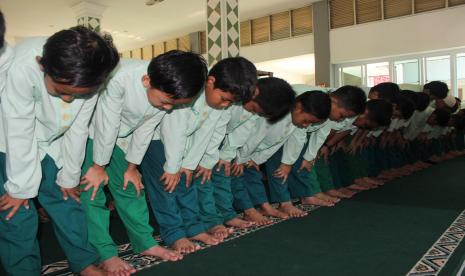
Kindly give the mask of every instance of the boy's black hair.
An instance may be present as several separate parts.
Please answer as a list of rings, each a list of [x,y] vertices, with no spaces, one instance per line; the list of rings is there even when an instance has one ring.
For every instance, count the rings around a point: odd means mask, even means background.
[[[367,98],[365,92],[360,88],[355,86],[347,85],[339,88],[329,95],[338,99],[339,105],[342,108],[350,110],[356,114],[360,114],[364,112],[366,102]]]
[[[0,47],[1,49],[4,45],[4,38],[6,30],[6,26],[4,16],[1,10],[0,11]]]
[[[314,90],[312,91],[308,91],[301,94],[296,98],[295,103],[301,103],[302,108],[305,113],[308,113],[313,115],[319,119],[326,120],[329,116],[331,109],[331,100],[328,94],[321,91]]]
[[[407,120],[412,116],[414,112],[416,107],[414,103],[409,97],[400,95],[396,100],[396,105],[399,110],[400,110],[402,117],[402,119]]]
[[[433,114],[435,115],[435,118],[437,125],[444,127],[446,127],[447,126],[451,116],[451,114],[448,110],[442,108],[434,110]]]
[[[239,101],[246,102],[250,100],[254,94],[257,82],[257,71],[255,65],[248,60],[242,57],[232,57],[221,60],[210,69],[208,76],[213,76],[215,79],[214,87],[233,94],[236,100]]]
[[[386,100],[378,99],[375,99],[367,101],[366,105],[366,109],[368,120],[375,123],[378,127],[389,126],[391,122],[391,120],[393,113],[393,105],[387,101]]]
[[[435,96],[436,99],[444,99],[447,95],[449,91],[449,89],[446,83],[439,81],[432,81],[424,85],[423,90],[428,89],[431,95]]]
[[[193,98],[200,92],[206,80],[207,74],[207,67],[205,59],[200,55],[190,52],[186,52],[178,50],[171,50],[152,59],[148,67],[148,75],[150,79],[150,85],[155,88],[172,95],[174,99]]]
[[[429,105],[430,101],[429,95],[423,92],[415,92],[414,102],[416,107],[416,110],[420,111],[420,112],[425,110]]]
[[[257,85],[259,90],[259,94],[252,100],[260,106],[263,111],[263,117],[267,118],[268,122],[273,123],[277,122],[289,113],[294,105],[295,97],[295,93],[290,84],[284,80],[279,78],[271,77],[258,79]]]
[[[398,85],[394,83],[390,82],[383,82],[372,87],[369,92],[377,92],[380,100],[381,99],[382,99],[392,103],[394,103],[398,95],[399,95],[400,89]]]
[[[48,75],[57,83],[69,85],[76,87],[89,87],[98,86],[105,82],[106,78],[117,65],[119,61],[119,55],[111,40],[107,37],[105,38],[85,27],[79,26],[60,31],[48,38],[44,46],[40,63],[43,67],[44,73]]]

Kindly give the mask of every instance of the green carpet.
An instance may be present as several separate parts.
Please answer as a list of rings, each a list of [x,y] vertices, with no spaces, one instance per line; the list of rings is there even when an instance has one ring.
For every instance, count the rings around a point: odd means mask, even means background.
[[[355,275],[359,276],[368,275],[406,275],[465,208],[465,184],[465,158],[459,158],[389,183],[379,189],[361,193],[349,200],[345,200],[330,208],[321,208],[314,211],[307,217],[300,219],[291,219],[187,256],[180,263],[164,263],[139,271],[137,275],[261,275]],[[49,223],[42,226],[41,236],[44,264],[64,259],[63,255],[51,233]],[[450,258],[439,275],[455,275],[464,259],[465,253],[465,245],[461,244]],[[119,243],[126,243],[127,239],[121,224],[118,220],[114,220],[112,234]]]

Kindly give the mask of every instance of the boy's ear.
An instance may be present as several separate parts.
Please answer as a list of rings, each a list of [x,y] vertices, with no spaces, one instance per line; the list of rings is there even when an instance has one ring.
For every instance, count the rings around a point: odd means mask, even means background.
[[[208,76],[207,79],[207,85],[212,85],[213,87],[216,80],[214,76]]]
[[[44,71],[44,68],[42,64],[41,65],[41,61],[42,57],[40,56],[36,56],[36,60],[38,64],[41,71]]]
[[[144,87],[146,88],[150,88],[151,87],[150,82],[150,77],[148,75],[144,75],[142,78],[142,82]]]
[[[255,89],[254,93],[252,97],[252,100],[256,98],[259,94],[259,90],[258,85]]]

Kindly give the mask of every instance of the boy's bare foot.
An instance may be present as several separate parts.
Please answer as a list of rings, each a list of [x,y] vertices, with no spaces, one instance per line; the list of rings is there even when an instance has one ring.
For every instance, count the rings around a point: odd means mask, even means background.
[[[307,215],[308,215],[308,213],[296,207],[291,203],[293,202],[284,202],[282,203],[281,203],[278,209],[280,211],[286,214],[290,217],[296,218],[299,217],[303,217]]]
[[[344,194],[346,197],[347,198],[352,198],[357,192],[346,188],[344,187],[338,190],[339,192]]]
[[[276,217],[278,218],[285,219],[289,218],[289,215],[276,209],[268,203],[263,203],[261,206],[261,210],[260,210],[263,215],[268,216]]]
[[[173,243],[171,246],[172,249],[181,254],[185,254],[192,253],[200,249],[201,248],[199,245],[192,242],[186,238],[181,238]]]
[[[248,228],[254,225],[254,222],[250,221],[248,221],[241,219],[237,217],[234,218],[224,223],[228,226],[234,227],[239,229],[243,229]]]
[[[340,198],[350,198],[350,196],[347,196],[347,195],[343,193],[338,190],[334,189],[330,190],[324,193],[326,194],[333,197]]]
[[[301,203],[304,205],[314,205],[319,206],[330,207],[334,206],[334,203],[329,202],[325,200],[318,198],[314,196],[310,196],[312,197],[305,197],[301,199]]]
[[[349,186],[348,187],[348,188],[354,190],[359,191],[363,191],[368,190],[370,189],[366,187],[359,184],[353,184]]]
[[[322,193],[318,193],[314,195],[316,197],[329,202],[334,204],[340,201],[340,199],[338,198],[327,195],[321,192]]]
[[[159,257],[160,258],[164,260],[173,261],[177,261],[182,259],[183,257],[181,254],[173,250],[168,249],[158,245],[157,245],[148,249],[141,253],[142,255]]]
[[[208,230],[208,233],[220,240],[223,240],[228,237],[231,232],[229,229],[228,229],[223,225],[217,225],[215,226],[214,226]]]
[[[114,274],[117,275],[126,275],[124,276],[130,275],[136,273],[136,269],[133,267],[128,263],[120,258],[116,256],[115,256],[106,260],[101,263],[101,268],[103,269],[112,275]],[[84,270],[79,274],[84,275],[101,275],[99,274],[84,274]]]
[[[192,240],[199,241],[207,245],[216,245],[223,241],[223,239],[219,238],[217,238],[205,232],[200,233],[190,238]]]
[[[248,221],[253,222],[257,225],[259,226],[271,224],[272,222],[273,221],[264,216],[254,208],[252,208],[244,211],[244,219]]]

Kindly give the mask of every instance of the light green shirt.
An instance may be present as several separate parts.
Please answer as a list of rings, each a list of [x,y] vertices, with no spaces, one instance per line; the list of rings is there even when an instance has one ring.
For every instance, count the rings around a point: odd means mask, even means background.
[[[25,199],[35,197],[38,192],[42,176],[41,161],[47,154],[51,156],[59,169],[57,177],[57,185],[66,188],[72,188],[79,184],[82,165],[88,133],[89,122],[97,100],[97,94],[88,99],[75,99],[70,103],[64,102],[58,97],[51,96],[47,91],[44,81],[44,74],[41,70],[35,56],[41,56],[45,38],[35,38],[24,41],[15,48],[15,56],[8,73],[5,90],[2,95],[1,105],[2,117],[0,121],[0,151],[6,153],[6,171],[8,179],[4,186],[6,191],[13,197]]]
[[[324,143],[331,132],[332,129],[338,132],[344,131],[350,129],[357,116],[356,117],[348,118],[338,122],[336,121],[328,120],[323,124],[317,128],[308,128],[309,136],[308,145],[303,157],[306,160],[311,161],[315,159],[319,150]]]
[[[6,43],[5,42],[4,46],[0,50],[0,97],[4,89],[6,82],[7,74],[9,67],[10,67],[14,57],[14,52],[12,48]]]
[[[231,114],[231,118],[227,125],[226,131],[226,135],[223,141],[223,144],[219,153],[219,158],[226,161],[231,162],[236,156],[237,149],[243,146],[247,141],[250,136],[254,134],[255,130],[256,122],[259,116],[251,113],[244,109],[242,105],[237,104],[230,107],[229,111]]]
[[[192,170],[196,168],[207,149],[208,144],[214,133],[217,125],[229,120],[229,113],[225,110],[221,110],[212,108],[207,104],[204,91],[202,91],[198,98],[194,102],[187,106],[177,108],[166,114],[155,131],[153,139],[163,141],[166,159],[164,166],[164,170],[169,173],[176,173],[183,167]],[[222,135],[217,133],[215,135]]]
[[[245,145],[238,150],[238,154],[237,163],[240,164],[245,163],[250,160],[253,160],[256,164],[261,164],[267,161],[273,154],[277,152],[292,135],[296,135],[293,137],[300,137],[300,139],[305,139],[305,129],[298,129],[292,122],[292,117],[290,113],[275,124],[270,124],[268,123],[265,118],[257,118],[255,132],[248,140]],[[296,131],[302,135],[298,135],[294,133]]]
[[[410,121],[409,125],[405,128],[404,133],[404,138],[410,140],[414,140],[422,131],[425,126],[426,123],[431,114],[434,112],[434,108],[433,108],[429,106],[424,111],[418,112],[420,111],[415,111],[410,120]]]
[[[132,60],[126,60],[122,59],[118,68],[114,73],[100,97],[96,108],[90,131],[94,142],[93,153],[93,159],[95,163],[102,166],[107,165],[110,161],[114,146],[117,144],[126,154],[126,160],[131,163],[136,164],[140,164],[151,141],[154,133],[155,128],[160,122],[166,112],[151,105],[148,100],[147,91],[142,82],[142,77],[147,73],[148,61]]]

